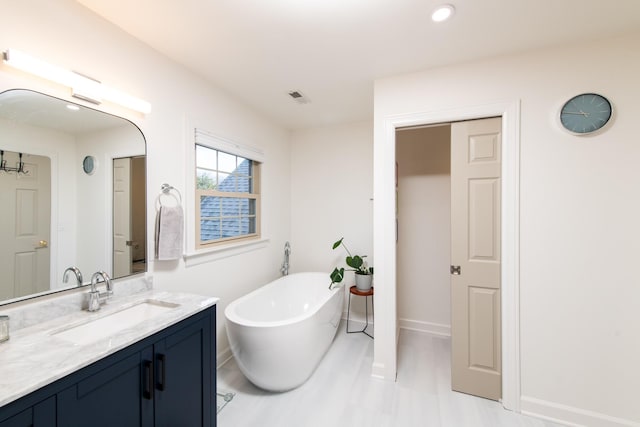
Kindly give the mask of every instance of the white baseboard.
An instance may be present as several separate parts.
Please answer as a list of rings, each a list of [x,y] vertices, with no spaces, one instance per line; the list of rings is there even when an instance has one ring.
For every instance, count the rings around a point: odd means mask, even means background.
[[[384,380],[385,378],[385,365],[381,363],[373,363],[372,366],[371,376],[375,378]]]
[[[630,420],[615,417],[604,414],[560,404],[530,397],[521,396],[521,413],[565,425],[576,427],[640,427],[640,423]]]
[[[399,319],[398,325],[400,329],[404,329],[423,332],[435,335],[442,336],[451,337],[451,326],[449,325],[406,319]]]
[[[216,362],[216,367],[219,368],[227,362],[232,358],[232,353],[229,347],[228,347],[217,353]]]

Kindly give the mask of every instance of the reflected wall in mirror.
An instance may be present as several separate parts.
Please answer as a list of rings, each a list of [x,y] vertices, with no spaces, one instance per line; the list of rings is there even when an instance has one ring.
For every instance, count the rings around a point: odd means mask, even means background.
[[[69,267],[77,267],[83,274],[85,285],[94,271],[103,270],[115,278],[146,271],[146,156],[145,140],[140,130],[128,120],[32,91],[16,89],[0,93],[0,207],[0,304],[70,288],[78,285],[75,273],[67,274],[67,282],[63,282],[63,275]]]

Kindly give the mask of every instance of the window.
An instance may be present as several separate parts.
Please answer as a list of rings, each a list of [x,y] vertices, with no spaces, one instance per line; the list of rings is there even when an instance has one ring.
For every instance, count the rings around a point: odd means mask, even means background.
[[[219,243],[260,237],[260,196],[259,192],[260,162],[204,145],[196,143],[195,147],[196,171],[196,247],[200,249]]]

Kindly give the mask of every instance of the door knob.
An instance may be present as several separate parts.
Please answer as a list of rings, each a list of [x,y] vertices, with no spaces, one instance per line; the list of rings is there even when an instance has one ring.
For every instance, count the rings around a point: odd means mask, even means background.
[[[35,247],[35,249],[40,249],[47,248],[48,246],[48,242],[45,240],[40,240]]]
[[[450,268],[450,273],[453,275],[461,275],[461,268],[462,267],[458,266],[451,265]]]

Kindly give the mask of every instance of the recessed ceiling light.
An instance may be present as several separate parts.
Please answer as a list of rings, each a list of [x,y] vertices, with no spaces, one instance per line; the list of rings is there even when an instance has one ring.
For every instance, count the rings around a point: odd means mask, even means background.
[[[436,7],[431,16],[431,17],[434,22],[442,22],[447,20],[451,18],[455,12],[454,6],[447,4]]]
[[[79,109],[80,108],[76,105],[68,104],[67,103],[66,108],[73,111],[78,111]]]

